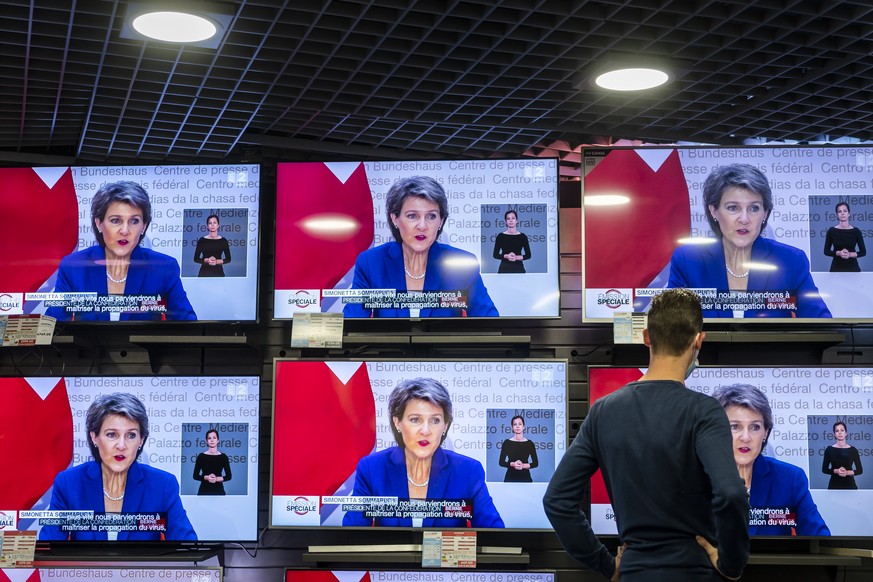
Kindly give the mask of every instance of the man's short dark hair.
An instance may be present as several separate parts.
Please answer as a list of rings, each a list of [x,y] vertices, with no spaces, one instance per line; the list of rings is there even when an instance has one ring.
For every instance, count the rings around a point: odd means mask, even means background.
[[[657,295],[653,300],[648,314],[647,327],[652,353],[666,355],[678,356],[685,352],[697,334],[702,330],[703,322],[703,315],[699,296],[695,293],[686,289],[669,289]]]

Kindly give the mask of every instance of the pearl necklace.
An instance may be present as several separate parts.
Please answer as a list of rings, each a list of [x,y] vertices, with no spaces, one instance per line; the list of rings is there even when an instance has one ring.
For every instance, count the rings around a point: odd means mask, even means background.
[[[119,284],[126,282],[128,276],[124,276],[124,277],[120,279],[116,279],[111,276],[108,271],[107,271],[106,275],[109,280],[114,283]]]
[[[407,474],[407,478],[410,484],[411,484],[416,487],[424,487],[428,485],[429,483],[429,478],[427,479],[422,483],[416,483],[409,474]]]
[[[729,267],[727,263],[725,263],[726,269],[728,273],[732,276],[736,278],[745,278],[749,276],[750,270],[748,270],[744,273],[742,274],[738,274],[732,271],[730,267]]]
[[[424,278],[426,273],[422,273],[421,275],[416,276],[411,273],[405,266],[404,268],[405,274],[409,277],[414,280],[420,280]]]
[[[103,492],[105,496],[105,497],[112,501],[119,501],[124,499],[125,494],[123,492],[120,496],[116,497],[112,497],[104,487]]]

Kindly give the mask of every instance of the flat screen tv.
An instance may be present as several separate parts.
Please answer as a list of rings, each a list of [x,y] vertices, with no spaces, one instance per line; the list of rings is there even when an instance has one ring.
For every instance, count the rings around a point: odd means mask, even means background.
[[[558,168],[556,159],[496,159],[488,160],[278,163],[277,178],[274,318],[287,319],[300,312],[343,312],[347,318],[389,317],[400,318],[507,317],[558,318],[559,314],[558,219]],[[385,210],[389,193],[397,211],[393,217]],[[416,200],[426,206],[419,208],[413,204]]]
[[[125,321],[257,321],[257,294],[259,238],[259,165],[237,165],[133,166],[1,168],[0,219],[0,314],[6,315],[46,313],[63,321],[82,322]]]
[[[7,474],[0,482],[0,512],[8,529],[37,530],[38,539],[52,543],[106,541],[110,531],[116,531],[118,544],[146,541],[251,541],[257,538],[258,453],[260,380],[252,376],[90,376],[86,377],[0,377],[0,456],[6,460]],[[127,475],[118,515],[107,512],[99,475],[104,465],[117,474]],[[113,447],[118,435],[97,431],[98,440],[88,429],[88,412],[92,409],[92,425],[124,432],[125,438],[146,437],[139,453],[132,447]],[[109,419],[118,420],[116,411],[122,411],[122,418],[136,418],[134,425],[142,431],[127,433],[127,426],[110,426]],[[144,406],[149,431],[148,436],[138,419]],[[217,434],[216,447],[210,451],[207,441]],[[143,404],[138,409],[130,395]]]
[[[565,451],[567,362],[559,360],[469,360],[339,361],[275,360],[270,522],[271,527],[315,527],[456,528],[535,530],[551,529],[540,503],[548,481]],[[419,475],[405,465],[421,462],[431,472]],[[392,418],[388,408],[392,401],[400,419]],[[515,417],[521,417],[520,428],[513,432]]]
[[[285,582],[457,582],[461,579],[465,582],[555,582],[555,572],[524,571],[520,572],[502,572],[475,570],[466,572],[433,570],[368,570],[362,571],[303,569],[287,569],[285,573]]]
[[[583,153],[583,318],[590,322],[611,320],[616,312],[645,311],[653,294],[667,287],[695,288],[703,297],[707,321],[873,321],[873,254],[866,251],[873,238],[873,146],[747,147],[654,147],[585,149]],[[837,206],[847,209],[841,223]]]
[[[697,368],[685,382],[689,389],[712,395],[720,387],[730,403],[745,398],[755,410],[763,410],[762,401],[770,405],[773,425],[765,442],[754,438],[754,430],[763,438],[767,426],[754,425],[768,415],[762,414],[756,419],[727,415],[736,422],[734,444],[738,466],[752,462],[750,532],[753,537],[873,537],[873,445],[873,368],[838,367],[763,367],[707,366]],[[640,378],[646,369],[591,366],[589,370],[589,390],[591,403]],[[591,523],[597,534],[616,534],[616,524],[602,477],[598,472],[591,484]],[[840,428],[845,429],[845,438],[838,439]],[[747,424],[750,437],[740,432]],[[756,449],[762,451],[760,458],[753,455]]]
[[[99,580],[109,582],[119,582],[134,579],[165,580],[177,580],[181,582],[222,582],[222,568],[214,567],[131,566],[114,566],[76,566],[25,568],[8,568],[0,569],[0,582],[45,582],[49,580],[57,582],[80,582],[84,580]]]

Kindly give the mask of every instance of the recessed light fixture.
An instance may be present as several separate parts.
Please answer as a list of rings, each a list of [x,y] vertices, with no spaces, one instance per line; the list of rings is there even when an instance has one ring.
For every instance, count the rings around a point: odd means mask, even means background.
[[[143,41],[151,39],[167,43],[182,44],[187,47],[218,48],[226,36],[231,26],[235,12],[234,4],[226,2],[191,0],[149,0],[145,2],[130,1],[127,5],[126,14],[119,34],[121,38]]]
[[[143,35],[160,41],[182,43],[199,42],[213,37],[218,31],[216,24],[208,18],[191,13],[166,10],[144,13],[132,19],[132,27],[138,32]]]
[[[614,70],[603,73],[599,75],[595,78],[595,84],[603,88],[616,91],[635,91],[653,88],[662,85],[668,81],[669,77],[667,73],[658,69],[643,67],[629,67]]]

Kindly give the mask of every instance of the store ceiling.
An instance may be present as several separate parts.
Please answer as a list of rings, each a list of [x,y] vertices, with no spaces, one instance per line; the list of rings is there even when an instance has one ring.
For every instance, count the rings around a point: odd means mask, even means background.
[[[232,24],[215,49],[177,46],[119,36],[128,2],[100,0],[16,0],[2,3],[0,163],[97,163],[134,160],[176,162],[270,158],[291,159],[407,158],[559,155],[569,169],[578,162],[578,146],[630,140],[734,144],[750,139],[817,141],[827,137],[873,138],[873,5],[867,1],[711,0],[498,0],[244,1],[226,3]],[[587,79],[602,62],[633,55],[667,59],[677,77],[662,89],[618,95],[591,87]]]

